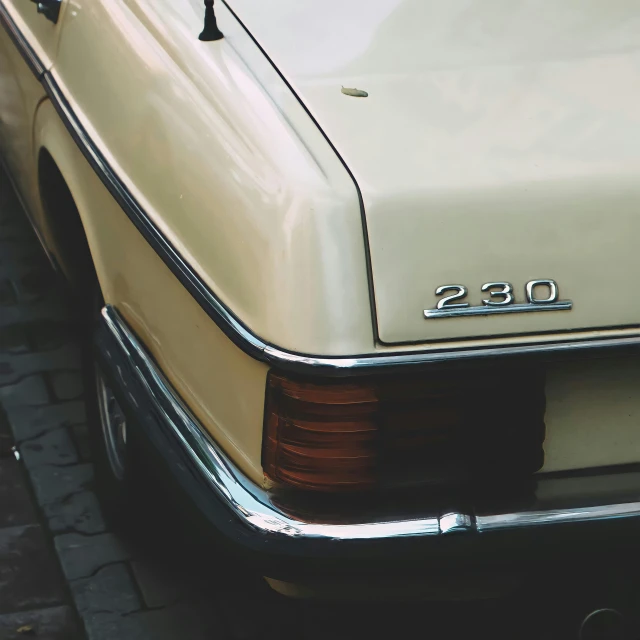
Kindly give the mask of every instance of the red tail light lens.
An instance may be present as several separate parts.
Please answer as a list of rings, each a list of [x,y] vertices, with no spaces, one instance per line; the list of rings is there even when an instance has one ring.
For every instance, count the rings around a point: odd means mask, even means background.
[[[438,484],[455,483],[500,473],[529,474],[539,469],[543,462],[544,420],[544,375],[540,370],[509,369],[461,373],[457,372],[397,377],[370,377],[348,380],[309,381],[292,379],[271,371],[268,377],[263,462],[265,474],[276,483],[317,491],[349,491],[410,484]]]

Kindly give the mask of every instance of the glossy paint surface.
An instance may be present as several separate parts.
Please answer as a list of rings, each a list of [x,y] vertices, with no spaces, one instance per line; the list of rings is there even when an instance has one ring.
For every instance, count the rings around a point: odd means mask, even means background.
[[[156,222],[244,322],[281,346],[323,354],[403,350],[376,346],[371,327],[361,220],[354,184],[322,135],[244,31],[221,5],[218,12],[226,41],[202,46],[194,37],[202,26],[200,0],[160,4],[145,1],[69,1],[61,25],[61,47],[52,69],[85,126]],[[4,32],[0,32],[0,98],[0,146],[37,220],[41,218],[35,161],[40,148],[47,148],[59,166],[80,209],[106,299],[122,313],[189,407],[235,463],[257,483],[263,482],[260,458],[266,366],[250,359],[232,345],[170,273],[99,182],[48,101],[40,105],[35,125],[32,120],[44,92]],[[548,373],[547,470],[632,462],[640,458],[636,433],[639,422],[635,390],[640,379],[640,367],[634,361],[599,361],[581,365],[557,365]],[[474,220],[473,211],[458,212],[452,234],[465,235]],[[583,236],[566,248],[566,264],[582,255]],[[408,251],[390,261],[399,268],[416,257]],[[578,299],[560,281],[561,296]],[[463,251],[458,253],[458,264],[471,269]],[[347,103],[356,115],[364,102]],[[398,306],[397,322],[406,317]],[[417,311],[422,321],[423,300]]]
[[[39,198],[34,197],[36,186],[33,181],[36,173],[32,131],[33,119],[38,105],[45,96],[45,92],[39,81],[29,69],[24,61],[20,51],[16,48],[3,29],[0,27],[2,41],[0,45],[0,111],[2,126],[0,126],[0,146],[4,151],[4,161],[14,168],[13,179],[21,198],[25,201],[33,216],[39,219]],[[50,66],[52,57],[55,53],[60,29],[38,15],[35,4],[21,0],[8,0],[5,5],[20,32],[29,43],[44,68]]]
[[[200,43],[196,36],[202,28],[203,6],[198,0],[181,0],[160,3],[150,0],[70,0],[53,74],[86,129],[156,225],[224,303],[261,338],[294,351],[332,353],[369,351],[374,347],[359,202],[352,180],[313,124],[235,20],[221,8],[218,13],[225,40],[214,43]]]
[[[192,297],[179,283],[132,224],[99,180],[70,137],[51,104],[46,102],[38,111],[35,127],[36,147],[48,149],[66,179],[82,218],[105,300],[117,306],[175,388],[202,424],[242,470],[255,482],[262,485],[263,477],[260,463],[263,413],[267,366],[248,357],[233,345],[206,315]]]
[[[294,87],[352,170],[363,193],[371,250],[379,332],[382,342],[393,343],[638,325],[640,298],[634,294],[638,261],[636,238],[640,232],[640,18],[635,0],[568,0],[479,0],[354,0],[350,2],[297,0],[257,3],[250,0],[226,0]],[[558,281],[561,298],[575,302],[571,312],[425,320],[422,310],[436,307],[435,288],[448,283],[468,286],[468,303],[480,305],[484,282],[508,281],[514,285],[517,302],[523,302],[526,281],[547,277]],[[368,98],[351,98],[341,93],[341,86],[368,91]]]
[[[49,69],[52,65],[56,54],[60,31],[60,25],[64,17],[65,3],[62,6],[58,23],[54,24],[37,11],[37,4],[30,0],[3,0],[3,3],[9,11],[13,20],[44,68]]]
[[[606,466],[612,464],[628,464],[640,461],[640,404],[636,390],[640,384],[640,363],[637,358],[613,358],[581,362],[560,363],[549,367],[547,374],[547,410],[545,418],[547,430],[545,444],[545,465],[542,471],[551,471]]]

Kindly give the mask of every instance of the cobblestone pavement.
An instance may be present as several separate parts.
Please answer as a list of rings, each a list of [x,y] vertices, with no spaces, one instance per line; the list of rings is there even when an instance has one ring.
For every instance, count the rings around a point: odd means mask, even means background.
[[[93,489],[93,471],[86,423],[79,350],[65,303],[42,251],[4,175],[0,171],[0,640],[32,637],[49,640],[198,640],[305,639],[399,638],[445,634],[452,639],[478,635],[496,638],[565,638],[548,632],[556,623],[540,622],[549,603],[524,599],[473,605],[427,605],[411,603],[359,604],[330,604],[285,600],[269,590],[262,579],[240,568],[230,573],[213,555],[209,558],[193,547],[185,532],[145,512],[123,538],[108,527]]]
[[[4,175],[0,176],[0,640],[33,636],[50,640],[68,640],[87,637],[91,640],[237,637],[237,629],[219,617],[219,610],[202,601],[208,593],[178,569],[179,558],[159,558],[162,544],[172,544],[167,534],[157,546],[158,556],[152,557],[154,544],[119,537],[108,529],[92,486],[93,473],[85,416],[80,354],[64,299],[41,249]]]

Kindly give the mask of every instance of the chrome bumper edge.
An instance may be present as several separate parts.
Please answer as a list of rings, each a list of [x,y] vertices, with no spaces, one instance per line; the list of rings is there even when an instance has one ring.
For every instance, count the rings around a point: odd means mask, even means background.
[[[640,517],[640,502],[629,502],[585,507],[480,515],[452,512],[420,518],[393,519],[352,523],[319,523],[302,521],[286,514],[272,503],[269,493],[245,477],[202,427],[182,401],[113,306],[107,305],[102,311],[103,324],[113,339],[110,344],[118,345],[118,353],[113,353],[111,349],[103,349],[102,357],[113,362],[113,370],[117,371],[123,390],[131,395],[133,390],[131,375],[135,378],[135,389],[143,389],[161,424],[175,439],[193,464],[194,469],[242,524],[264,535],[294,538],[341,540],[379,540],[397,538],[482,534],[490,531],[528,528],[562,524]],[[130,363],[128,367],[120,366],[122,362]]]

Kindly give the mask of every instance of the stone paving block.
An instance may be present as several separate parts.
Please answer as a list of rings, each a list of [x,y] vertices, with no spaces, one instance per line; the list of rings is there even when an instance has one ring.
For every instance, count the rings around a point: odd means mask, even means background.
[[[0,328],[0,353],[17,354],[24,353],[29,350],[29,338],[25,326],[21,324],[15,324]]]
[[[37,373],[52,372],[64,369],[81,369],[81,354],[79,346],[70,344],[51,351],[17,354],[0,354],[0,381],[2,385],[12,384]],[[50,376],[63,376],[67,374],[49,373]],[[76,398],[56,396],[62,400],[74,399]]]
[[[63,585],[55,557],[45,538],[40,527],[36,525],[28,525],[23,527],[15,527],[0,529],[0,614],[19,610],[33,609],[63,603],[64,594]]]
[[[85,424],[79,424],[81,425],[76,425],[71,428],[74,443],[81,460],[84,461],[90,460],[92,456],[91,444],[89,430]]]
[[[3,237],[0,240],[0,253],[3,259],[3,265],[9,265],[13,270],[17,267],[32,269],[34,262],[42,264],[42,250],[38,242],[33,242],[27,238],[20,241],[11,240]]]
[[[43,609],[0,615],[0,640],[26,640],[31,637],[40,640],[75,640],[81,637],[73,610],[68,605]]]
[[[130,553],[116,536],[111,533],[105,533],[91,536],[87,536],[75,533],[69,533],[56,536],[54,540],[65,575],[69,580],[90,577],[99,569],[109,564],[124,561],[130,559]]]
[[[6,238],[0,238],[0,255],[2,259],[0,263],[0,277],[10,279],[18,273],[32,267],[33,260],[39,260],[40,258],[37,254],[37,248],[32,246],[26,239],[13,240]]]
[[[24,378],[16,382],[11,382],[5,385],[0,374],[0,400],[8,414],[10,409],[17,406],[22,407],[27,406],[31,407],[44,405],[50,402],[49,394],[42,375],[36,374]]]
[[[86,534],[94,534],[104,532],[106,528],[105,523],[98,500],[94,493],[90,491],[84,491],[70,495],[63,500],[45,505],[44,512],[48,519],[49,528],[55,533],[74,531]]]
[[[28,524],[37,524],[38,520],[32,504],[32,497],[27,487],[25,475],[18,462],[13,458],[8,458],[0,461],[0,528],[22,526]]]
[[[13,438],[10,432],[3,430],[0,424],[0,459],[13,456]]]
[[[78,399],[83,396],[84,388],[83,378],[80,371],[63,371],[50,374],[53,388],[56,399],[61,401]]]
[[[0,459],[8,457],[12,457],[14,455],[13,450],[13,438],[9,435],[0,431]]]
[[[61,428],[55,430],[51,430],[40,436],[23,443],[19,448],[21,454],[25,464],[30,470],[47,465],[69,465],[78,463],[78,456],[67,429]]]
[[[4,306],[0,315],[0,326],[5,326],[18,323],[41,321],[47,321],[60,322],[68,319],[68,310],[58,290],[52,290],[36,302],[28,305],[22,305]],[[0,256],[4,250],[0,241]],[[33,257],[27,257],[27,261],[33,260]]]
[[[86,421],[86,410],[84,402],[78,401],[57,404],[38,407],[12,406],[5,407],[7,419],[11,426],[15,439],[19,443],[40,435],[49,430],[81,424]]]
[[[13,457],[12,449],[14,441],[9,422],[1,405],[0,406],[0,458],[8,457],[9,456]]]
[[[10,360],[2,359],[0,362],[0,379],[4,385],[16,382],[19,380],[20,376],[16,374],[14,369],[13,364]]]
[[[73,494],[83,491],[93,482],[93,466],[89,464],[81,464],[68,467],[43,466],[32,470],[30,475],[39,504],[46,508],[49,504],[60,503]]]
[[[0,305],[4,306],[9,305],[13,305],[17,304],[18,300],[17,293],[13,282],[8,278],[0,279]]]
[[[39,351],[43,351],[55,349],[69,343],[75,343],[75,339],[73,329],[71,322],[37,321],[21,325],[24,329],[32,349]]]
[[[202,611],[183,604],[179,604],[165,609],[138,612],[127,615],[121,615],[102,613],[86,616],[84,619],[88,640],[176,640],[184,638],[190,640],[217,640],[225,637],[224,631],[209,609],[206,616]]]
[[[14,285],[18,293],[19,300],[22,302],[29,302],[40,298],[55,285],[55,279],[53,271],[47,268],[41,268],[43,264],[39,264],[39,268],[34,268],[29,271],[20,277],[18,281],[14,281]]]
[[[100,569],[92,577],[76,580],[70,584],[76,606],[80,614],[84,616],[90,613],[97,613],[106,612],[120,614],[126,614],[141,610],[142,605],[128,567],[124,564],[115,564]]]
[[[166,606],[175,603],[180,599],[182,588],[175,576],[171,576],[165,568],[161,567],[156,563],[137,561],[130,563],[138,586],[142,594],[145,604],[150,608],[157,608]]]

